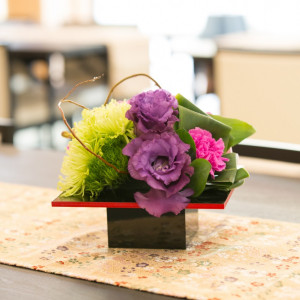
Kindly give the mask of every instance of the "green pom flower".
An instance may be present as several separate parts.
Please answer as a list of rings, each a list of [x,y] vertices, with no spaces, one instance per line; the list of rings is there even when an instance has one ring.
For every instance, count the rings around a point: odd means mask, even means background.
[[[118,101],[112,100],[109,104],[90,110],[83,110],[82,115],[82,120],[74,125],[75,132],[79,139],[91,150],[102,157],[108,162],[114,165],[120,170],[127,170],[128,158],[122,154],[122,150],[126,144],[135,137],[133,126],[133,122],[127,119],[124,114],[131,106],[125,101]],[[105,187],[116,188],[128,179],[128,175],[119,173],[83,148],[81,144],[74,138],[69,144],[66,155],[64,159],[61,172],[65,176],[61,176],[57,187],[64,192],[62,196],[78,196],[82,197],[87,196],[93,201],[101,192]]]

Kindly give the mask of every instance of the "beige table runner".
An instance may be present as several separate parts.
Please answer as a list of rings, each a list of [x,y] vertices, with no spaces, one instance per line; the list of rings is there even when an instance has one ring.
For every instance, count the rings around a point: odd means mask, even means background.
[[[106,210],[101,208],[51,208],[51,201],[59,194],[55,190],[33,187],[0,183],[0,263],[19,266],[42,271],[156,293],[192,299],[218,300],[231,299],[300,299],[300,224],[288,223],[211,213],[199,211],[199,233],[187,250],[107,249]]]

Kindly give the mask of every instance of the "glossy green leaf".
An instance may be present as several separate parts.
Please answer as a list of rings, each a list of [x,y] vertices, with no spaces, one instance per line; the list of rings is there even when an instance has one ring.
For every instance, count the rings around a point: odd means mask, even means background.
[[[229,191],[240,186],[244,183],[244,179],[243,179],[231,184],[217,184],[206,186],[206,189],[209,190],[227,191]]]
[[[235,181],[236,182],[244,179],[249,177],[249,173],[243,168],[239,168],[241,169],[238,169],[236,174]]]
[[[238,157],[237,153],[231,152],[233,153],[227,153],[222,156],[229,159],[228,163],[227,161],[226,163],[226,169],[238,168],[237,167],[237,155]]]
[[[215,190],[226,191],[230,191],[230,188],[232,184],[228,183],[223,183],[225,184],[212,184],[206,185],[205,190]]]
[[[230,133],[230,137],[231,137],[229,142],[228,147],[229,148],[241,142],[241,141],[255,133],[255,129],[249,124],[241,120],[228,118],[216,115],[211,115],[214,119],[219,121],[231,127],[232,129]]]
[[[180,94],[178,94],[174,97],[178,100],[178,104],[184,107],[193,111],[201,114],[204,115],[208,116],[208,115],[195,105],[190,101],[184,97]]]
[[[222,190],[227,190],[227,191],[231,190],[240,186],[244,183],[244,178],[245,180],[248,176],[249,178],[249,173],[243,168],[239,168],[241,169],[236,170],[236,173],[234,181],[230,184],[229,184],[225,182],[212,182],[212,183],[211,187],[214,188]]]
[[[229,183],[233,184],[235,181],[235,179],[237,171],[236,169],[226,169],[219,173],[219,174],[215,179],[210,182],[215,183]]]
[[[179,128],[179,122],[175,122],[174,126],[173,127],[176,132]]]
[[[228,188],[230,189],[228,190],[231,190],[240,186],[244,183],[244,179],[240,180],[236,182]]]
[[[175,131],[183,142],[190,145],[190,150],[188,152],[192,159],[193,161],[196,157],[196,148],[195,143],[193,139],[189,133],[185,130],[183,129],[179,129]]]
[[[192,161],[191,166],[194,167],[194,173],[192,177],[191,178],[190,183],[186,186],[189,188],[193,189],[194,193],[192,197],[197,197],[204,191],[211,167],[211,165],[207,160],[203,159],[194,159],[196,160]]]
[[[183,129],[187,130],[193,129],[197,127],[207,130],[211,132],[213,137],[216,139],[222,138],[226,147],[228,144],[230,132],[232,128],[212,118],[207,115],[203,115],[200,113],[191,110],[180,105],[178,106],[179,112],[179,116],[180,120],[178,125],[179,129]]]
[[[210,179],[209,182],[211,182],[213,184],[223,184],[230,185],[234,183],[235,181],[237,170],[237,154],[235,153],[228,153],[222,156],[225,157],[229,159],[230,160],[226,163],[226,167],[223,171],[219,172],[215,172],[215,179]]]

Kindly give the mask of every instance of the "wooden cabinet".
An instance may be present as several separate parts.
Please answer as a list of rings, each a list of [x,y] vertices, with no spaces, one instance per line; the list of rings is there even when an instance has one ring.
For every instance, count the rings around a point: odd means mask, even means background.
[[[219,50],[214,61],[215,88],[217,93],[221,100],[221,111],[224,116],[228,117],[239,118],[248,122],[254,126],[257,131],[253,138],[257,139],[290,143],[300,144],[300,119],[299,115],[300,109],[300,49],[291,51],[271,49],[267,50],[241,49],[234,49],[227,47]]]

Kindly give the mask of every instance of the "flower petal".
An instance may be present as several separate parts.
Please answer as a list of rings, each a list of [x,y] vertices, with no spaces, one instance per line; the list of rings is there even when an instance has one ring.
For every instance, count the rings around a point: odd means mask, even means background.
[[[193,191],[190,189],[186,189],[186,190],[173,195],[169,197],[167,197],[165,192],[160,190],[151,189],[150,191],[144,194],[137,192],[134,195],[136,201],[140,207],[144,209],[150,214],[156,217],[160,217],[163,213],[172,212],[176,215],[180,213],[187,206],[190,201],[187,197],[193,195]]]
[[[223,141],[221,138],[216,141],[212,136],[212,135],[209,131],[196,127],[196,128],[189,130],[189,132],[193,139],[195,143],[196,149],[196,157],[205,159],[209,161],[212,166],[210,174],[213,179],[215,171],[222,171],[227,167],[225,162],[229,159],[221,157],[223,153],[225,146]]]
[[[157,89],[159,90],[144,92],[139,94],[130,99],[128,103],[132,106],[126,113],[126,117],[134,122],[138,133],[161,132],[167,131],[173,128],[174,122],[179,121],[176,116],[178,113],[177,109],[178,105],[176,98],[168,92],[162,89]]]

